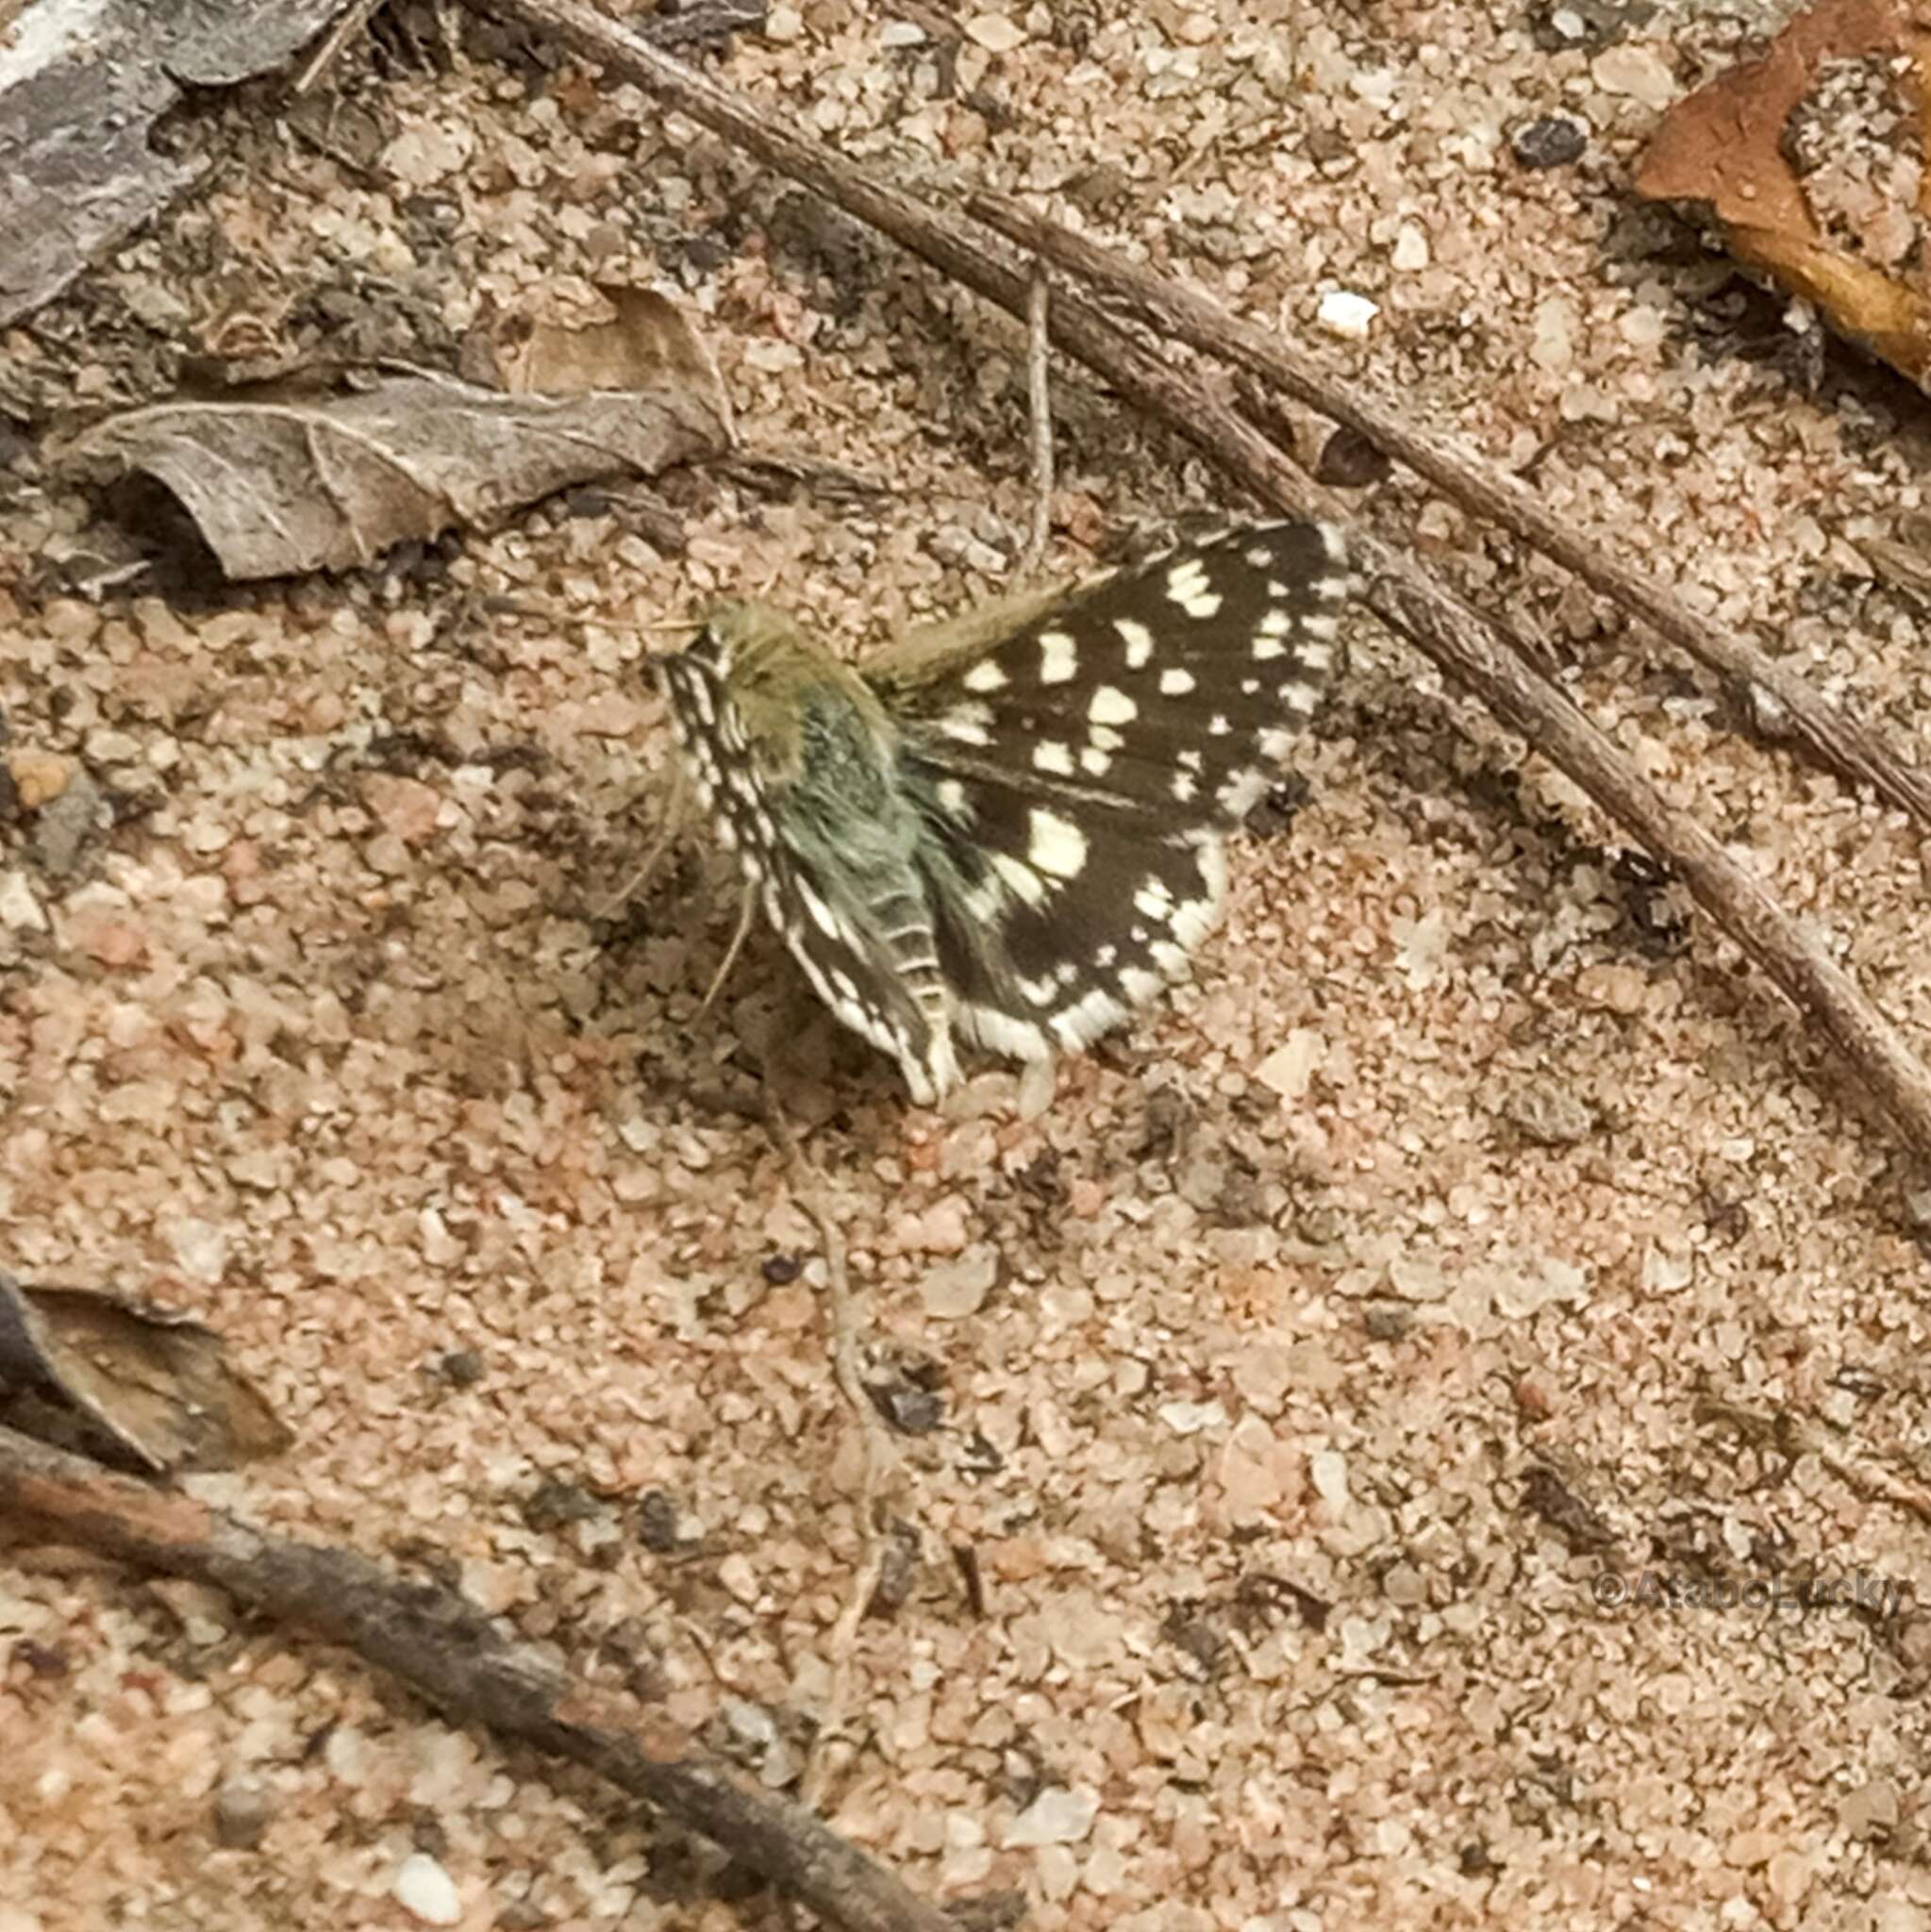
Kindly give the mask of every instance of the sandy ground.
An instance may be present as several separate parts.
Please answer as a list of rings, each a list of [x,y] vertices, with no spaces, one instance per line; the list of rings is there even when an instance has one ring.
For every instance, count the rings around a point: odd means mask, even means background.
[[[1051,1108],[1021,1120],[1008,1072],[979,1077],[957,1120],[910,1108],[890,1067],[810,1013],[779,950],[760,936],[714,1014],[695,1016],[735,910],[722,870],[697,848],[617,920],[595,917],[656,825],[669,749],[640,633],[723,587],[807,608],[853,647],[998,588],[1027,526],[1023,356],[1011,326],[624,91],[512,58],[476,25],[457,63],[357,55],[337,119],[299,132],[258,92],[209,102],[173,137],[212,162],[204,192],[1,348],[15,460],[0,538],[10,749],[64,758],[115,821],[75,853],[22,808],[0,830],[0,1216],[6,1262],[26,1277],[135,1287],[216,1324],[299,1437],[288,1457],[193,1485],[268,1525],[449,1571],[528,1635],[633,1681],[776,1788],[797,1777],[860,1549],[855,1427],[829,1374],[813,1235],[761,1130],[716,1104],[770,1070],[851,1242],[875,1383],[900,1422],[890,1588],[859,1633],[847,1738],[827,1749],[832,1818],[941,1899],[1019,1887],[1037,1932],[1290,1932],[1357,1924],[1924,1928],[1928,1532],[1856,1472],[1909,1486],[1925,1452],[1925,1275],[1907,1174],[1769,991],[1557,780],[1371,628],[1305,762],[1307,799],[1238,853],[1232,919],[1191,986],[1062,1075]],[[1797,664],[1931,757],[1919,611],[1856,547],[1915,527],[1928,418],[1893,378],[1803,340],[1627,193],[1632,158],[1667,100],[1723,66],[1773,9],[1676,9],[1567,41],[1509,5],[1199,4],[990,9],[952,59],[850,0],[815,0],[734,49],[727,78],[900,174],[1037,190],[1257,316],[1310,335],[1323,291],[1381,305],[1365,342],[1329,345]],[[21,1550],[0,1573],[0,1930],[775,1925],[774,1905],[591,1787],[434,1722],[343,1656],[240,1621],[222,1599]],[[717,349],[751,445],[839,462],[881,487],[853,498],[684,480],[685,554],[604,492],[337,581],[89,599],[71,590],[88,505],[44,472],[35,444],[68,410],[165,394],[188,356],[393,352],[444,360],[481,314],[603,277],[680,292]],[[1717,692],[1512,547],[1398,478],[1368,512],[1531,627],[1627,753],[1814,921],[1921,1046],[1931,1046],[1922,840],[1898,818],[1736,735]],[[1066,376],[1055,567],[1231,508],[1211,474]],[[1885,1578],[1900,1609],[1602,1607],[1603,1577],[1727,1584]],[[1579,161],[1527,169],[1511,137],[1558,113],[1585,137]]]

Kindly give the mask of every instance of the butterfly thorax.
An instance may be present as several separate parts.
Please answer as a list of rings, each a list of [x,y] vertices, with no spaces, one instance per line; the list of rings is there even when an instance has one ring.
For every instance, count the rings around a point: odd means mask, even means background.
[[[872,688],[783,613],[755,604],[713,607],[694,644],[662,663],[674,725],[698,795],[775,925],[840,1019],[900,1058],[916,1091],[941,1091],[954,1074],[946,998],[940,975],[927,888],[918,862],[924,820],[900,778],[900,735]],[[891,960],[896,978],[880,999],[864,996],[874,957]]]

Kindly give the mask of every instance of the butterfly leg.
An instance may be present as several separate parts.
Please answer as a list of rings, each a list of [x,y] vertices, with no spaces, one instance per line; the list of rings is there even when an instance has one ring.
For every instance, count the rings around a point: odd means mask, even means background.
[[[708,1011],[736,962],[747,937],[757,909],[757,890],[748,879],[741,890],[739,919],[726,953],[714,974],[698,1010],[700,1016]]]
[[[686,828],[689,818],[687,779],[681,759],[674,767],[671,795],[666,803],[663,822],[638,869],[620,889],[594,909],[594,918],[611,919],[642,892]]]

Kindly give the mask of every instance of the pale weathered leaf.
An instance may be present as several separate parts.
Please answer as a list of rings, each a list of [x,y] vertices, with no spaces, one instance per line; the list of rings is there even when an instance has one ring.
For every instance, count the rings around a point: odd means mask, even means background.
[[[616,285],[599,285],[598,291],[614,310],[610,320],[589,323],[502,321],[494,343],[498,386],[514,394],[573,395],[596,391],[626,391],[663,387],[684,391],[707,404],[724,425],[727,441],[732,437],[731,405],[714,358],[677,304],[653,291]]]
[[[613,476],[646,475],[726,447],[728,430],[710,399],[671,381],[647,390],[559,396],[507,395],[437,375],[391,377],[358,393],[173,402],[133,410],[98,425],[69,446],[71,458],[152,476],[180,502],[229,577],[242,579],[359,566],[402,539],[426,540],[456,525],[486,526],[561,488]]]

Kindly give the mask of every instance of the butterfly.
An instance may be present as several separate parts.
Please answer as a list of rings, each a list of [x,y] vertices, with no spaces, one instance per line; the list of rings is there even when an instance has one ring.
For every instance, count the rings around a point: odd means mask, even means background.
[[[905,638],[854,668],[782,611],[754,602],[713,606],[685,649],[655,658],[687,777],[746,882],[745,921],[755,900],[837,1019],[897,1060],[914,1101],[932,1106],[957,1081],[962,1043],[1026,1061],[1080,1050],[1182,976],[1223,910],[1228,881],[1225,836],[1268,790],[1340,665],[1340,615],[1358,587],[1336,528],[1293,521],[1254,525],[1076,587],[1008,598]]]

